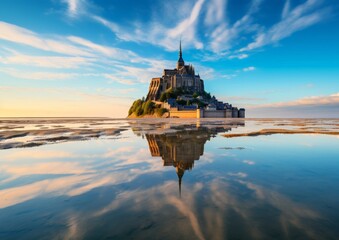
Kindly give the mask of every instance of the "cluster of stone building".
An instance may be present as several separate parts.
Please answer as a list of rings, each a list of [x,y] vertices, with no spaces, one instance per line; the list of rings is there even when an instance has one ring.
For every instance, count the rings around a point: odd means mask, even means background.
[[[182,57],[182,52],[181,43],[180,41],[179,54],[179,58],[175,69],[164,69],[162,77],[152,78],[149,88],[149,91],[146,99],[162,104],[162,107],[169,109],[169,117],[190,118],[194,117],[199,118],[245,118],[245,109],[243,108],[238,109],[230,104],[219,101],[213,96],[210,100],[203,96],[205,95],[204,83],[199,74],[195,75],[195,68],[191,65],[186,65]],[[169,99],[164,103],[160,102],[161,94],[170,89],[180,89],[192,94],[185,94],[179,97],[180,100],[189,101],[194,100],[192,93],[197,93],[199,96],[195,98],[207,106],[199,109],[198,104],[186,105],[181,105],[177,103],[177,99]]]

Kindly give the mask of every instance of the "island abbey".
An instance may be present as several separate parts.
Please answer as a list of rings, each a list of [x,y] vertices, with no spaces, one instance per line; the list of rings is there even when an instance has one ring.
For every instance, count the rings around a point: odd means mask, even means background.
[[[182,55],[181,41],[180,43],[179,52],[179,58],[175,69],[164,69],[162,77],[158,78],[153,78],[150,83],[149,92],[147,96],[147,100],[159,100],[161,93],[162,93],[169,89],[176,89],[180,88],[189,92],[195,93],[194,92],[202,94],[204,91],[204,81],[199,77],[201,76],[195,74],[195,68],[191,65],[185,65]]]
[[[164,116],[168,117],[185,118],[245,118],[245,109],[242,108],[238,109],[231,104],[220,101],[205,91],[204,81],[200,77],[200,75],[195,72],[193,65],[185,65],[182,52],[181,42],[180,40],[179,51],[179,58],[176,65],[176,68],[172,69],[164,69],[161,77],[153,78],[150,83],[146,101],[152,101],[156,106],[160,106],[167,112]]]

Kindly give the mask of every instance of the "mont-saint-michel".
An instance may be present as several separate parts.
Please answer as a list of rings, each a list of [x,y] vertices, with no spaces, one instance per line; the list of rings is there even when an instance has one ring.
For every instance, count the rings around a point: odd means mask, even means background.
[[[157,117],[184,118],[245,118],[245,109],[241,108],[239,109],[231,104],[220,101],[205,90],[204,80],[196,72],[194,66],[190,64],[186,65],[183,57],[183,53],[180,40],[179,51],[179,56],[175,69],[164,69],[161,77],[152,78],[149,86],[149,90],[146,98],[135,100],[129,110],[128,114],[129,118],[150,116]]]
[[[150,0],[101,1],[97,0],[52,0],[40,1],[0,0],[0,240],[90,239],[101,240],[157,239],[180,240],[325,239],[339,239],[339,63],[338,59],[339,43],[339,1],[311,0],[233,0]]]

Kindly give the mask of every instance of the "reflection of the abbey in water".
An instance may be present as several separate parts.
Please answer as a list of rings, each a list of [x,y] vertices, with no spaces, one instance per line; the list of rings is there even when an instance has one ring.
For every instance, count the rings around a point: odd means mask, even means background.
[[[206,127],[199,127],[194,129],[182,130],[173,133],[157,134],[146,134],[146,136],[151,154],[154,157],[162,157],[165,166],[172,166],[176,168],[176,172],[178,176],[179,184],[179,193],[181,196],[181,184],[183,176],[186,170],[192,170],[194,165],[194,161],[199,160],[200,156],[204,155],[204,146],[207,141],[212,137],[214,137],[217,133],[230,131],[232,126],[223,127],[219,126],[217,127],[208,128]]]

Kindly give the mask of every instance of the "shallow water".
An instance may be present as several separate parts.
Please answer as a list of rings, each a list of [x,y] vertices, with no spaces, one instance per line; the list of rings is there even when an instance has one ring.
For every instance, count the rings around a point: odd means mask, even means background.
[[[44,145],[28,148],[12,148],[0,150],[0,239],[254,239],[337,239],[339,234],[339,135],[305,134],[288,135],[280,134],[252,137],[224,138],[223,133],[240,133],[266,128],[298,129],[302,127],[330,129],[338,132],[338,120],[239,120],[235,121],[217,120],[88,120],[82,119],[75,122],[52,121],[3,122],[2,126],[11,125],[15,131],[27,125],[52,128],[63,126],[97,128],[116,128],[121,130],[113,134],[82,138],[78,141],[64,139],[60,141],[46,141]],[[36,141],[35,136],[0,140],[8,145],[20,141]],[[46,137],[39,135],[39,139]]]

